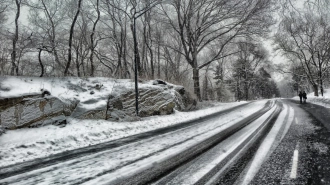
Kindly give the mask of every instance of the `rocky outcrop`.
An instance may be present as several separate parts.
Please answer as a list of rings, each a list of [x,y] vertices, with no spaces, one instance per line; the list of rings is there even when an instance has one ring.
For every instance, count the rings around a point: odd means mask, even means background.
[[[155,115],[164,115],[172,113],[175,106],[175,97],[168,91],[163,88],[139,88],[139,117],[145,117]],[[108,107],[109,115],[109,119],[121,120],[128,116],[132,119],[132,115],[135,115],[135,94],[134,90],[127,90],[127,92],[119,95],[120,96],[110,96],[109,101]]]
[[[53,119],[66,115],[70,115],[75,106],[74,104],[67,105],[60,100],[55,97],[49,96],[43,98],[42,95],[30,95],[26,96],[17,98],[8,98],[0,99],[0,108],[1,112],[0,117],[0,125],[5,128],[10,129],[14,129],[31,126],[36,126],[40,125],[51,124],[51,121],[57,122],[57,119]]]
[[[156,80],[151,83],[155,86],[152,88],[139,88],[139,117],[145,117],[155,115],[165,115],[173,113],[174,109],[182,111],[186,111],[196,108],[197,101],[185,90],[183,86],[177,86],[169,84],[160,80]],[[134,89],[127,89],[126,92],[118,95],[110,95],[108,105],[107,119],[114,120],[134,120],[137,118],[133,116],[136,114],[135,110],[135,93]]]
[[[66,126],[66,116],[81,119],[101,119],[117,121],[134,121],[139,119],[139,117],[144,117],[155,115],[165,115],[173,113],[174,109],[182,111],[187,111],[195,108],[197,101],[181,86],[177,86],[160,80],[156,80],[152,82],[142,82],[139,88],[139,116],[136,116],[135,99],[135,91],[134,86],[116,86],[118,90],[100,95],[97,93],[90,98],[83,102],[76,101],[68,102],[64,102],[57,98],[51,95],[49,91],[43,89],[42,93],[14,98],[0,98],[0,129],[0,134],[5,129],[14,129],[26,127],[36,127],[51,124],[61,126]],[[87,92],[87,90],[76,85],[69,84],[68,89],[77,92]],[[98,92],[103,89],[103,85],[98,84],[94,87],[88,87],[88,92],[94,90]]]
[[[187,111],[192,110],[196,108],[197,102],[196,98],[193,98],[191,94],[188,91],[187,92],[183,86],[177,86],[174,88],[176,95],[176,106],[177,110],[182,111]]]

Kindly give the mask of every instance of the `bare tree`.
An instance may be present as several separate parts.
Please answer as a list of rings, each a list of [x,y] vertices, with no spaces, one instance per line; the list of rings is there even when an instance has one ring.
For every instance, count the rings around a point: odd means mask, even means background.
[[[320,87],[322,97],[323,95],[323,83],[325,76],[329,69],[330,43],[330,26],[325,15],[316,10],[319,9],[309,5],[307,10],[298,14],[294,11],[288,14],[284,15],[282,22],[281,22],[279,31],[275,37],[275,41],[278,45],[278,49],[282,51],[292,61],[298,61],[303,68],[309,82],[313,87],[315,96],[318,96],[318,88]]]
[[[89,28],[90,28],[90,24],[92,18],[88,18],[89,12],[85,11],[81,12],[80,17],[81,19],[77,20],[77,28],[75,32],[75,34],[73,38],[73,46],[75,53],[75,60],[77,75],[80,76],[87,76],[91,75],[91,69],[90,69],[88,61],[90,61],[90,54],[91,50],[90,39],[91,32]]]
[[[114,50],[115,56],[108,57],[105,55],[101,55],[101,53],[98,53],[99,56],[106,60],[111,61],[109,65],[114,65],[113,69],[114,75],[120,78],[126,78],[130,76],[129,64],[127,60],[128,50],[127,44],[128,42],[128,31],[127,29],[129,21],[128,10],[129,3],[116,0],[108,0],[104,2],[105,5],[104,10],[108,18],[104,20],[103,24],[104,23],[106,30],[110,30],[108,32],[104,31],[103,34],[111,44],[106,44],[104,47]]]
[[[0,25],[2,25],[7,19],[6,12],[8,8],[8,4],[7,6],[6,2],[2,1],[0,3]]]
[[[22,3],[22,0],[15,0],[16,9],[15,22],[15,31],[12,40],[12,47],[11,60],[12,62],[11,75],[14,75],[16,70],[16,75],[18,75],[19,66],[18,65],[16,60],[17,54],[17,47],[16,47],[19,37],[19,25],[18,20],[20,16]]]
[[[64,75],[65,76],[67,76],[69,71],[70,63],[71,65],[72,55],[72,42],[74,31],[74,27],[80,12],[82,3],[82,0],[79,0],[78,3],[77,10],[75,14],[74,18],[71,25],[70,32],[69,41],[68,56],[68,60],[65,68]]]
[[[90,53],[90,57],[91,71],[90,76],[94,76],[94,52],[96,45],[94,40],[95,40],[96,27],[98,22],[99,22],[100,18],[100,10],[99,6],[100,2],[99,0],[96,0],[96,4],[95,7],[97,14],[96,20],[94,21],[93,26],[92,32],[90,36],[90,48],[91,52]]]
[[[62,72],[65,68],[65,66],[61,60],[59,56],[59,45],[60,41],[59,36],[62,32],[61,28],[61,24],[63,24],[65,20],[64,5],[65,7],[64,1],[58,0],[39,0],[37,1],[32,1],[26,4],[30,8],[29,13],[30,29],[32,29],[36,36],[38,44],[36,45],[38,52],[38,59],[40,64],[41,56],[43,51],[47,51],[48,53],[53,55],[55,62],[57,66],[53,65],[53,70],[58,70],[57,73]]]
[[[244,84],[243,90],[245,98],[245,100],[249,100],[250,99],[249,94],[249,90],[251,86],[253,83],[255,73],[257,72],[262,63],[265,63],[268,59],[268,54],[266,50],[259,44],[258,44],[251,42],[241,42],[239,43],[238,44],[238,48],[240,52],[238,54],[237,66],[235,66],[235,69],[238,70],[237,72],[240,76],[242,80],[243,86]]]
[[[270,9],[272,4],[272,0],[250,0],[244,1],[236,0],[232,1],[222,0],[218,1],[208,0],[179,0],[177,1],[173,1],[172,6],[175,12],[175,17],[170,14],[172,8],[165,6],[163,6],[164,13],[167,18],[169,23],[173,28],[176,33],[180,36],[183,47],[183,52],[179,51],[182,54],[193,69],[194,91],[200,101],[201,100],[199,79],[199,70],[213,62],[224,56],[222,53],[226,47],[233,39],[243,35],[263,34],[272,22],[272,19],[270,15]],[[209,59],[202,63],[198,61],[198,57],[202,53],[208,52],[208,48],[212,45],[217,45],[218,51]],[[233,51],[227,55],[237,53]]]

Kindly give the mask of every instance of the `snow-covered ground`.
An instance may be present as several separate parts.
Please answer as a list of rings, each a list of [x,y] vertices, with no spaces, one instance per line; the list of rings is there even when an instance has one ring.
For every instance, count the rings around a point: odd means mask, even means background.
[[[314,92],[307,94],[307,103],[311,103],[323,106],[329,108],[330,108],[330,89],[325,89],[324,92],[324,96],[322,97],[320,93],[319,96],[319,97],[314,96]],[[292,98],[299,101],[299,96],[294,96],[296,97]]]
[[[192,120],[207,115],[246,103],[248,102],[237,102],[235,103],[218,103],[217,106],[191,112],[181,112],[175,111],[173,115],[146,117],[136,122],[114,122],[102,120],[87,120],[69,119],[66,127],[61,128],[57,126],[50,125],[38,128],[26,128],[15,130],[10,130],[0,136],[0,167],[50,155],[91,145],[113,140],[148,131],[180,123],[184,121]]]
[[[4,134],[0,136],[0,167],[35,159],[62,152],[117,139],[177,124],[186,121],[192,120],[240,105],[248,102],[225,103],[212,103],[212,107],[190,112],[182,112],[176,111],[171,115],[147,117],[135,122],[114,122],[102,120],[82,120],[69,118],[66,127],[61,128],[53,125],[37,128],[26,128],[15,130],[9,130]],[[107,78],[100,78],[82,79],[78,78],[62,79],[44,78],[46,79],[34,78],[0,77],[1,92],[0,97],[12,97],[38,93],[43,89],[50,91],[52,95],[64,101],[77,99],[82,102],[87,101],[91,98],[100,97],[100,99],[115,88],[120,89],[119,87],[133,88],[133,84],[131,80],[110,80]],[[330,108],[330,89],[326,89],[324,97],[314,97],[312,93],[308,95],[307,102],[318,104]],[[92,89],[98,84],[101,88],[98,90]],[[141,86],[148,86],[152,84],[148,82]],[[91,90],[95,90],[95,94],[90,94]],[[258,110],[255,108],[249,111],[254,112]],[[294,99],[299,99],[299,97],[294,97]]]
[[[109,184],[124,175],[130,175],[144,169],[148,168],[158,162],[172,157],[178,153],[205,140],[222,131],[230,127],[259,110],[263,109],[267,100],[253,102],[248,105],[237,110],[213,119],[207,120],[200,124],[177,130],[176,131],[160,135],[137,142],[122,146],[79,158],[80,159],[74,159],[30,172],[29,175],[21,174],[1,180],[0,183],[19,184],[34,184],[37,182],[40,184],[66,184],[64,183],[79,184],[83,183],[90,184]],[[224,109],[226,106],[219,106],[213,108],[187,113],[177,113],[173,116],[155,117],[153,119],[145,120],[144,124],[151,125],[151,120],[168,121],[170,117],[184,120],[189,117],[208,114],[217,109]],[[251,123],[251,128],[247,129],[242,132],[240,137],[233,137],[236,141],[246,137],[247,134],[254,130],[255,125]],[[236,104],[226,104],[227,108]],[[169,123],[162,122],[163,126]],[[90,177],[93,181],[87,181]],[[223,150],[224,156],[227,152]],[[263,123],[263,121],[258,122]]]
[[[38,128],[24,128],[16,130],[9,130],[4,134],[0,136],[0,167],[30,160],[62,152],[117,139],[133,135],[195,119],[207,115],[230,108],[247,103],[243,101],[234,103],[211,103],[209,108],[204,107],[199,110],[191,112],[181,112],[175,111],[173,115],[147,117],[135,122],[116,122],[101,120],[84,120],[68,118],[66,126],[62,128],[57,126],[51,125]],[[88,104],[95,107],[87,107],[90,109],[105,105],[109,92],[120,93],[126,89],[134,88],[133,80],[123,79],[95,78],[48,78],[26,77],[11,77],[0,77],[0,97],[5,98],[16,97],[33,94],[40,94],[44,90],[50,91],[51,95],[58,98],[64,102],[69,102],[75,100],[83,102],[93,99],[99,99],[98,104]],[[148,81],[140,84],[140,87],[145,87],[152,86],[152,81]],[[94,90],[94,94],[89,93]]]

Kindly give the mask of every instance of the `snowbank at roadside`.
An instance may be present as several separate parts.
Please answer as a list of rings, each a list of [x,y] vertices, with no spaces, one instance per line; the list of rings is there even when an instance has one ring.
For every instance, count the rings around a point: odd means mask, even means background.
[[[326,107],[326,108],[330,108],[330,89],[325,89],[324,92],[324,96],[319,95],[319,97],[314,96],[314,92],[307,94],[307,103],[311,103]],[[299,96],[294,96],[296,97],[292,98],[299,101]]]
[[[148,131],[180,123],[181,122],[191,120],[246,103],[248,102],[236,102],[234,103],[219,103],[217,106],[191,112],[180,112],[176,111],[173,115],[147,117],[135,122],[114,122],[103,120],[87,120],[69,119],[66,127],[61,128],[53,125],[49,125],[44,127],[30,129],[26,128],[15,130],[10,130],[0,136],[0,167],[7,166],[13,164],[30,160],[37,158],[45,157],[49,155],[100,143],[113,140]]]

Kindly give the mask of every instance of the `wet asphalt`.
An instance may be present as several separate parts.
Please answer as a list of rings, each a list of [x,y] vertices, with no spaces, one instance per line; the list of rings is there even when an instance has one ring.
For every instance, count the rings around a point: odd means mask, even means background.
[[[261,168],[253,180],[250,184],[256,185],[263,184],[263,185],[270,184],[302,184],[325,185],[330,184],[330,109],[310,103],[300,104],[299,101],[289,100],[283,100],[284,103],[290,106],[294,109],[294,119],[292,124],[286,135],[282,141],[270,155],[268,159],[263,164]],[[296,178],[292,178],[291,174],[293,161],[294,150],[298,150],[298,165]]]

